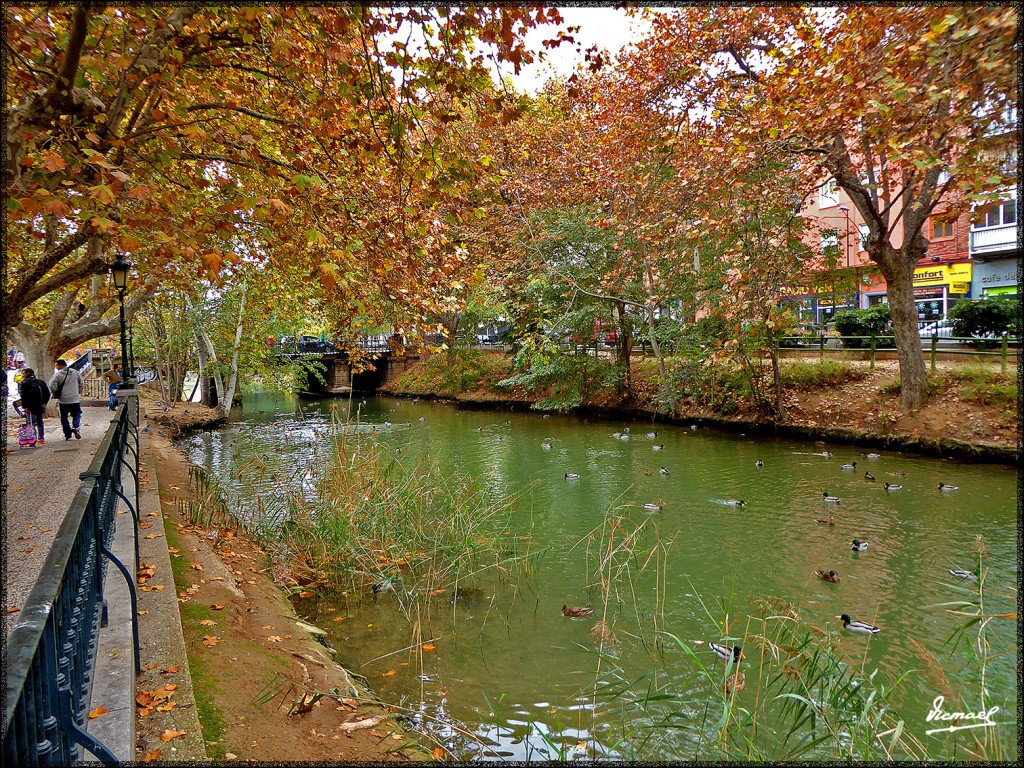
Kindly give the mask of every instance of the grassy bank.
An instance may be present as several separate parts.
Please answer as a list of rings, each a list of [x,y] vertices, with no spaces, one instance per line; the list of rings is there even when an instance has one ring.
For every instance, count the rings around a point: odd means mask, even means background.
[[[781,360],[783,416],[766,417],[760,405],[770,388],[763,378],[752,387],[750,374],[735,368],[712,368],[695,358],[669,358],[663,376],[653,358],[633,358],[628,392],[623,391],[621,373],[614,370],[611,358],[588,355],[569,355],[544,361],[524,374],[515,372],[512,356],[498,351],[460,350],[452,354],[438,355],[414,365],[384,388],[385,393],[403,396],[443,397],[466,403],[520,404],[540,410],[606,411],[610,415],[689,423],[695,421],[728,429],[771,431],[776,434],[911,451],[943,457],[1002,462],[1015,462],[1018,445],[1018,386],[1014,376],[1000,373],[998,366],[973,363],[944,363],[930,377],[930,396],[919,412],[905,413],[900,410],[898,367],[892,360],[871,366],[868,362],[826,360]]]

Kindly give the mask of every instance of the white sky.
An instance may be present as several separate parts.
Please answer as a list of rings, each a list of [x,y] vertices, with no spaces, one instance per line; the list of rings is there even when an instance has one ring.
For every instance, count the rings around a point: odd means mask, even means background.
[[[537,92],[549,78],[555,75],[568,77],[577,65],[583,61],[584,53],[592,44],[609,51],[613,56],[626,44],[640,37],[645,26],[639,19],[629,19],[624,11],[608,7],[565,7],[557,6],[566,23],[561,28],[548,25],[540,29],[531,30],[526,37],[527,46],[535,52],[544,51],[545,60],[522,68],[519,76],[513,74],[511,65],[503,65],[506,72],[518,89],[531,93]],[[543,48],[542,40],[556,37],[558,29],[577,25],[581,28],[574,36],[576,44],[565,43],[553,50]]]

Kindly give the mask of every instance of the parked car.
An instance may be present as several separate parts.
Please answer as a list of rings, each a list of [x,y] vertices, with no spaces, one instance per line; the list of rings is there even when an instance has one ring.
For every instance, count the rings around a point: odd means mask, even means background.
[[[919,335],[923,338],[930,338],[934,336],[941,338],[948,338],[952,337],[952,322],[946,319],[942,319],[928,323],[919,324]]]

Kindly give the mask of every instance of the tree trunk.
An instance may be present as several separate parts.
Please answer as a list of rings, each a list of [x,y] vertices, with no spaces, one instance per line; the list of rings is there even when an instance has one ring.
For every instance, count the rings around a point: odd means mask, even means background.
[[[775,394],[776,407],[776,415],[781,420],[786,419],[786,413],[783,400],[783,394],[781,378],[781,373],[777,351],[777,348],[774,337],[769,339],[769,353],[772,365],[774,390]]]
[[[619,302],[613,305],[612,312],[618,331],[618,337],[616,347],[616,366],[621,372],[619,388],[619,396],[628,400],[632,399],[631,362],[631,351],[633,342],[630,321],[626,313],[626,307],[624,302]]]
[[[241,290],[240,304],[230,367],[230,374],[226,390],[223,390],[223,397],[219,406],[222,413],[227,416],[231,410],[238,378],[238,359],[244,324],[244,316],[247,292],[247,285],[243,283]]]
[[[911,262],[898,251],[892,251],[880,266],[887,283],[888,302],[890,307],[899,365],[901,393],[901,410],[910,412],[919,409],[926,399],[928,379],[918,328],[918,313],[913,292],[913,273],[916,260]]]

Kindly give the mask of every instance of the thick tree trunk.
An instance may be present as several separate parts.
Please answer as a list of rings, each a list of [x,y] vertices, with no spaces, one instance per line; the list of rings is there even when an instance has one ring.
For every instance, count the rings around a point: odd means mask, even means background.
[[[927,394],[928,377],[918,330],[918,314],[913,292],[913,275],[916,259],[907,263],[909,259],[895,250],[880,268],[887,282],[888,302],[890,307],[899,365],[901,389],[901,408],[905,411],[915,411],[923,405]]]

